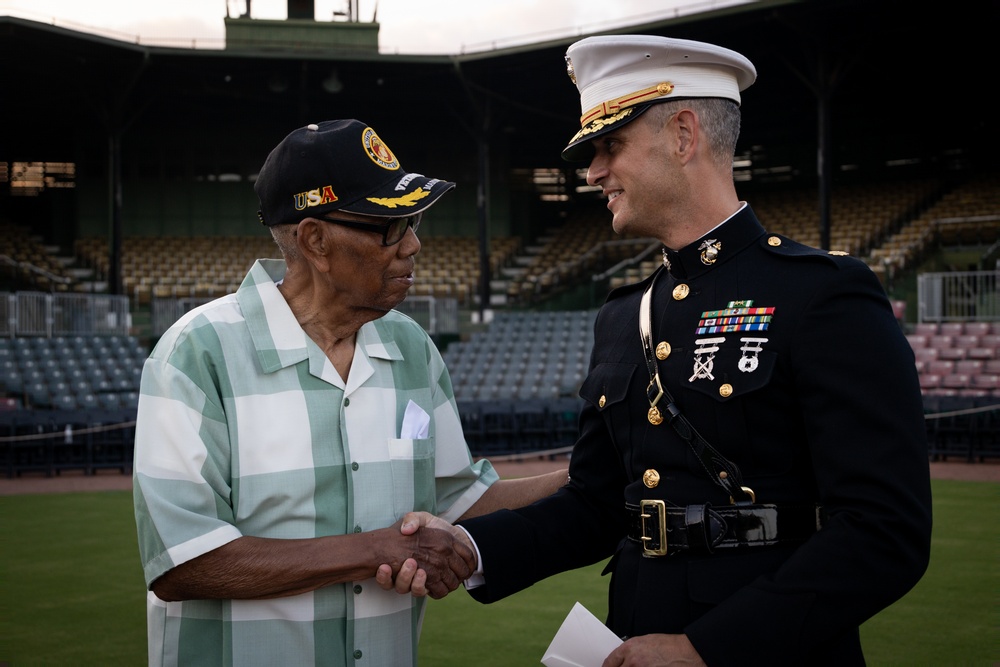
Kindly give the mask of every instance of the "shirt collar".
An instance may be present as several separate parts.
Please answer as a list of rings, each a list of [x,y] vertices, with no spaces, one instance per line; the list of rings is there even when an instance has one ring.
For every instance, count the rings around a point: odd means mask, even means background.
[[[310,347],[319,352],[316,359],[310,359],[310,372],[319,377],[323,376],[324,357],[315,342],[310,346],[310,339],[300,325],[278,288],[277,283],[283,280],[287,267],[283,260],[267,259],[257,259],[237,291],[236,295],[253,341],[258,359],[264,372],[270,373],[310,358]],[[402,353],[396,342],[392,340],[384,326],[377,320],[363,325],[357,335],[356,346],[368,357],[396,361],[404,359]]]

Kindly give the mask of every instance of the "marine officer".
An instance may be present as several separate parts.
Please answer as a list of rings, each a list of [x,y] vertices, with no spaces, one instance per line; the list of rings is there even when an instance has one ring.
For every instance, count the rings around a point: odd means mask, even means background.
[[[467,583],[473,598],[485,602],[501,599],[556,573],[610,558],[609,628],[626,640],[603,665],[863,665],[858,626],[909,591],[925,572],[929,557],[931,502],[925,426],[914,358],[877,276],[861,261],[770,233],[734,188],[732,165],[740,122],[741,93],[756,80],[754,64],[738,53],[715,45],[663,37],[618,35],[586,38],[569,47],[566,60],[581,97],[581,127],[562,153],[569,161],[589,160],[588,183],[601,187],[617,233],[658,238],[663,244],[663,266],[644,281],[612,291],[598,315],[590,370],[580,392],[586,402],[570,467],[570,484],[530,506],[460,522],[478,548],[480,573]]]

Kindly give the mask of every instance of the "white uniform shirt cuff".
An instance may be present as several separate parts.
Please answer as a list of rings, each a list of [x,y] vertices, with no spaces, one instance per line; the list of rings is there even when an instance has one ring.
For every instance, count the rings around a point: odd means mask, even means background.
[[[483,574],[483,567],[481,555],[479,551],[478,546],[475,541],[465,528],[459,525],[458,527],[467,535],[472,543],[476,556],[477,568],[464,583],[466,589],[470,590],[485,584],[485,578]]]

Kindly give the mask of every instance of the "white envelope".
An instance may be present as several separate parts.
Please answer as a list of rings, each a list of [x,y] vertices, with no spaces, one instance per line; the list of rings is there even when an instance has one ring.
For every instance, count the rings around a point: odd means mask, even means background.
[[[546,667],[600,667],[604,660],[623,641],[580,603],[576,602],[557,632],[541,660]]]
[[[428,414],[418,405],[414,401],[410,400],[407,405],[401,427],[400,439],[423,439],[428,438],[430,418]]]

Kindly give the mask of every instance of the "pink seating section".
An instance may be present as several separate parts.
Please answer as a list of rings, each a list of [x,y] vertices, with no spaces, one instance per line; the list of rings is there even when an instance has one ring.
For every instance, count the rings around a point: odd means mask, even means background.
[[[925,395],[939,396],[992,397],[1000,398],[1000,322],[948,322],[944,323],[917,323],[907,337],[914,352],[922,391]]]

